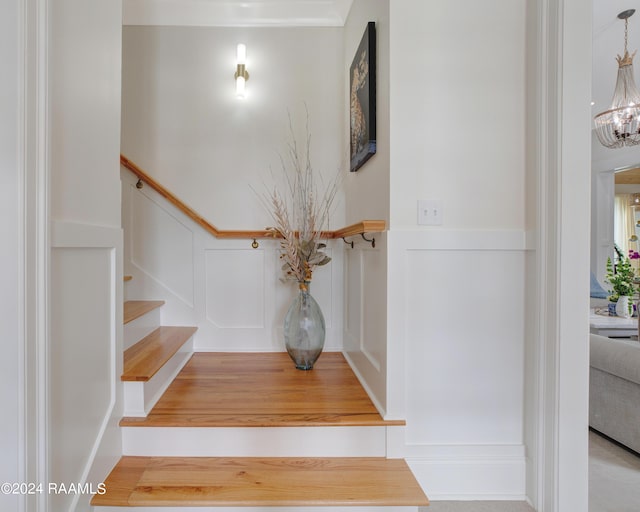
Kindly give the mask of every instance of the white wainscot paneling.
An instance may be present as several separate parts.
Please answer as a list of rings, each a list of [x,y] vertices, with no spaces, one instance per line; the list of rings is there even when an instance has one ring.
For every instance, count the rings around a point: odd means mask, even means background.
[[[394,319],[392,336],[404,340],[403,372],[399,378],[405,378],[406,414],[407,421],[404,453],[419,481],[433,499],[522,499],[525,495],[525,452],[523,442],[523,389],[526,237],[524,231],[467,232],[443,231],[434,232],[410,232],[397,234],[393,239],[393,261],[398,270],[389,285],[398,299],[389,306]]]
[[[205,251],[206,285],[206,318],[218,328],[265,328],[265,274],[264,251],[250,249],[220,250],[209,249]]]
[[[384,310],[386,306],[385,274],[384,257],[381,251],[355,249],[346,251],[346,277],[347,295],[345,334],[347,342],[347,351],[361,353],[376,370],[380,372],[383,362],[384,347],[386,342],[386,326]]]
[[[131,255],[134,265],[163,285],[188,305],[193,306],[194,296],[193,231],[143,192],[131,194],[133,203],[131,224],[132,228],[128,238],[132,248]]]
[[[346,288],[345,299],[346,303],[345,310],[344,346],[350,363],[358,377],[381,414],[386,416],[386,369],[387,319],[387,300],[386,285],[387,275],[386,236],[378,235],[376,249],[360,243],[355,249],[345,249],[344,267]]]
[[[449,444],[470,443],[522,443],[524,315],[524,251],[471,250],[410,250],[406,255],[407,307],[406,311],[408,396],[409,421],[406,437],[410,443]]]
[[[115,339],[113,324],[116,318],[114,299],[115,260],[113,248],[54,248],[51,259],[51,347],[50,401],[51,421],[50,434],[52,482],[82,482],[85,477],[86,466],[94,455],[96,443],[100,440],[114,400],[113,377],[116,371],[114,359]],[[66,510],[74,496],[55,495],[51,497],[55,510]]]
[[[386,330],[386,316],[385,312],[386,306],[386,256],[382,251],[368,250],[362,250],[361,254],[363,264],[362,268],[367,269],[362,284],[363,310],[362,308],[363,319],[361,343],[361,350],[373,367],[379,372],[384,368],[385,362]]]
[[[345,252],[345,271],[346,293],[345,316],[345,349],[348,351],[355,351],[360,350],[362,335],[362,303],[363,299],[362,292],[362,255],[361,251],[350,250]]]

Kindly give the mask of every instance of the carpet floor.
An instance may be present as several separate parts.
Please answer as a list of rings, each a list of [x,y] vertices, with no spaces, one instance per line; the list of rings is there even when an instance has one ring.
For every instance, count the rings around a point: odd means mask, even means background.
[[[637,512],[640,508],[640,456],[623,448],[594,432],[589,432],[589,512]]]

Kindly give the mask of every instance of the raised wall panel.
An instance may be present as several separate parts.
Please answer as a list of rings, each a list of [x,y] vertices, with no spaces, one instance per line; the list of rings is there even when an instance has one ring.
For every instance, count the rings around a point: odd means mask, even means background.
[[[133,201],[132,216],[132,230],[129,240],[133,248],[131,256],[133,263],[146,273],[161,283],[182,300],[189,305],[193,305],[194,299],[193,283],[194,279],[193,256],[193,232],[186,225],[179,221],[165,209],[143,193],[132,194]]]
[[[54,248],[51,259],[51,329],[49,390],[51,418],[50,436],[52,477],[54,482],[82,482],[84,468],[93,455],[96,441],[100,439],[114,399],[113,380],[116,372],[114,323],[116,317],[114,292],[115,257],[113,248]],[[74,497],[61,495],[51,496],[55,510],[66,509]]]
[[[355,247],[345,249],[344,264],[345,301],[344,348],[349,362],[381,414],[387,417],[387,306],[386,287],[387,273],[386,234],[376,234],[376,248],[364,242],[356,243]]]
[[[346,285],[345,324],[345,348],[348,350],[357,350],[360,345],[362,322],[362,263],[360,251],[348,250],[345,256],[345,281]]]
[[[407,389],[408,411],[407,441],[415,443],[445,444],[468,443],[520,443],[522,439],[522,423],[524,303],[524,253],[518,251],[456,250],[411,250],[406,253],[407,308],[406,312],[408,380],[417,384]]]
[[[345,265],[346,293],[345,346],[349,352],[357,352],[364,355],[377,372],[383,368],[386,343],[386,316],[380,306],[386,306],[384,299],[386,295],[386,283],[378,277],[386,275],[385,256],[381,251],[364,249],[351,249],[346,252]]]
[[[265,324],[265,277],[264,250],[248,249],[231,250],[205,250],[206,282],[206,311],[207,319],[218,327],[223,328],[263,328]]]
[[[470,231],[439,229],[429,230],[396,231],[389,234],[388,320],[390,369],[388,384],[391,416],[405,417],[407,423],[401,448],[419,482],[428,489],[430,497],[440,499],[524,499],[526,458],[523,438],[525,315],[525,262],[528,252],[526,233],[518,230]]]
[[[360,349],[370,363],[376,371],[386,373],[385,362],[386,345],[387,341],[386,332],[386,314],[384,314],[386,306],[386,281],[379,276],[386,276],[386,256],[382,251],[370,250],[362,250],[361,255],[363,268],[366,269],[366,279],[362,279],[362,300],[363,304],[362,313],[363,320],[362,324],[363,330],[360,342]]]

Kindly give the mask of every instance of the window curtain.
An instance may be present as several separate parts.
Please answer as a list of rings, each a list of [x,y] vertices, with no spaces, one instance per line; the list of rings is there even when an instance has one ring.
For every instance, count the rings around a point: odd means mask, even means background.
[[[626,257],[628,255],[630,247],[636,250],[636,243],[630,244],[629,240],[635,233],[635,224],[633,208],[630,206],[631,194],[616,194],[614,204],[614,242]]]

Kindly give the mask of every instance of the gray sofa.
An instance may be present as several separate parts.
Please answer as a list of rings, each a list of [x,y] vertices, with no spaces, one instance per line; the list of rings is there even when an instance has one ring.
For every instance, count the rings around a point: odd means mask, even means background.
[[[589,423],[591,427],[637,452],[640,452],[640,342],[633,340],[608,338],[590,333],[590,376]]]

